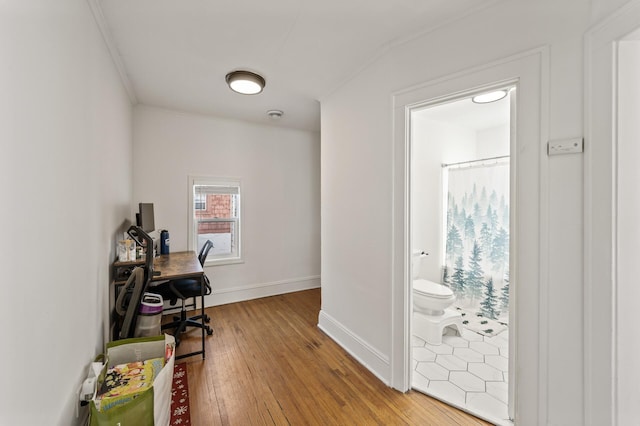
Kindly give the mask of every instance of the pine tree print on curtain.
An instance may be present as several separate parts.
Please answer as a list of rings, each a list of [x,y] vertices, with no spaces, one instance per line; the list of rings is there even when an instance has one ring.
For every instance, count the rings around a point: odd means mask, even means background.
[[[446,240],[444,274],[443,281],[451,287],[457,297],[456,306],[463,309],[469,316],[476,315],[508,323],[509,261],[509,158],[486,164],[475,162],[445,167],[447,187],[446,226]]]

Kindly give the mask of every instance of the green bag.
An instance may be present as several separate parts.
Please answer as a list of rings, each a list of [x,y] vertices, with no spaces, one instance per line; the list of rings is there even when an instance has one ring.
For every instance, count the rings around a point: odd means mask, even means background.
[[[152,386],[149,390],[141,393],[134,399],[127,404],[112,408],[107,411],[103,412],[98,411],[95,404],[91,404],[90,417],[90,426],[154,426],[154,390]]]
[[[95,398],[90,403],[90,426],[168,426],[170,419],[171,390],[175,357],[175,339],[169,335],[159,336],[134,338],[115,341],[107,344],[105,355],[99,355],[96,360],[106,360],[97,381],[97,388],[101,388],[108,368],[118,365],[149,360],[162,357],[166,359],[165,364],[153,381],[152,385],[141,391],[135,393],[134,397],[120,405],[114,406],[106,410],[98,410],[100,403]]]

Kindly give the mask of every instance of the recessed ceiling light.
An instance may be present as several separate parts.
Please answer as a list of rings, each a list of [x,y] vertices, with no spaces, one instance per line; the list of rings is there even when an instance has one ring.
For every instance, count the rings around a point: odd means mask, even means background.
[[[251,95],[261,93],[265,85],[265,79],[261,76],[253,72],[242,70],[239,70],[228,73],[226,76],[226,81],[230,88],[237,93]]]
[[[503,99],[507,94],[507,90],[500,90],[496,91],[490,92],[474,96],[472,99],[472,102],[480,104],[494,102]]]

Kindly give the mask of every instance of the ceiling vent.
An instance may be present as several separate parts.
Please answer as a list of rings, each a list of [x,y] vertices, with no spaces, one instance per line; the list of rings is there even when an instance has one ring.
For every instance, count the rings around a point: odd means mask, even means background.
[[[280,119],[283,115],[284,114],[283,111],[279,110],[270,110],[266,112],[268,113],[267,114],[271,119],[276,120]]]

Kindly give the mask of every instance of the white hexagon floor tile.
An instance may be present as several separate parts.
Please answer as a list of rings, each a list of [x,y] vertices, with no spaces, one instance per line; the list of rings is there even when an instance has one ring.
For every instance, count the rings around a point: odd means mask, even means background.
[[[430,350],[426,348],[422,347],[413,347],[412,350],[413,359],[420,362],[434,362],[436,358],[436,354]]]
[[[454,355],[437,355],[435,362],[450,371],[467,371],[467,362],[458,357]]]
[[[493,345],[500,348],[505,346],[508,347],[508,338],[504,338],[504,333],[500,334],[496,336],[488,337],[485,336],[484,341]]]
[[[453,352],[453,347],[449,346],[449,345],[444,343],[440,345],[432,345],[426,342],[425,347],[430,350],[437,354],[452,354]]]
[[[498,347],[492,345],[483,341],[484,342],[470,342],[469,345],[470,348],[482,354],[487,355],[499,355],[499,351]]]
[[[421,338],[414,335],[412,337],[412,346],[415,347],[420,346],[424,346],[426,342],[422,339]]]
[[[469,341],[459,336],[451,335],[443,335],[442,342],[452,347],[469,347]]]
[[[464,406],[465,402],[465,392],[452,383],[448,381],[431,381],[429,385],[428,392],[437,398],[447,402],[451,404],[456,404],[459,406]]]
[[[504,371],[508,371],[508,359],[502,356],[498,355],[487,355],[483,358],[485,358],[485,363],[490,365],[504,372]]]
[[[508,358],[509,354],[509,350],[508,345],[507,346],[499,347],[500,355],[504,357]]]
[[[486,392],[504,404],[508,404],[508,384],[505,382],[499,381],[501,382],[497,382],[486,381]]]
[[[484,355],[472,349],[468,348],[454,348],[453,354],[467,362],[484,362]]]
[[[449,381],[451,382],[465,391],[470,392],[485,392],[485,381],[474,375],[466,371],[452,371],[449,376]]]
[[[508,412],[507,405],[501,402],[484,392],[476,393],[469,392],[466,396],[466,407],[473,411],[485,414],[489,414],[494,417],[501,419],[508,419]]]
[[[427,389],[429,385],[430,381],[425,377],[423,375],[416,371],[414,371],[412,375],[412,387],[416,388],[423,391]]]
[[[449,380],[449,371],[437,364],[432,362],[420,362],[416,368],[419,373],[425,377],[430,380]]]
[[[469,363],[467,370],[471,373],[486,381],[503,381],[503,372],[485,363]]]
[[[495,336],[484,336],[464,328],[459,335],[453,328],[445,328],[441,345],[431,345],[417,336],[412,336],[412,358],[414,369],[412,377],[412,386],[417,390],[428,394],[456,406],[461,407],[486,418],[494,419],[499,424],[513,424],[507,420],[508,386],[508,329]]]
[[[485,339],[482,335],[475,332],[469,330],[465,328],[466,329],[463,329],[461,337],[471,342],[472,341],[482,341]]]

